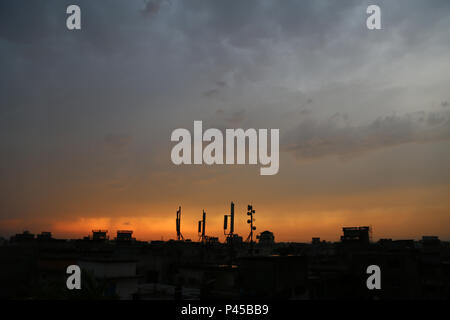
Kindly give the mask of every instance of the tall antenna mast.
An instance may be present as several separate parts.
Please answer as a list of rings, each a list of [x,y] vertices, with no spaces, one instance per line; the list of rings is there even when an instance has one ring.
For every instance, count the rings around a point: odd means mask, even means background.
[[[205,242],[206,238],[205,234],[206,222],[206,212],[203,210],[202,220],[198,221],[198,227],[199,241],[203,243]]]
[[[177,241],[184,240],[183,234],[182,236],[181,232],[181,205],[177,211],[176,223]]]
[[[231,202],[231,206],[230,213],[229,215],[224,215],[224,234],[225,236],[226,234],[227,238],[232,238],[234,233],[234,204],[235,203]],[[230,217],[230,227],[227,233],[228,225],[228,217]]]

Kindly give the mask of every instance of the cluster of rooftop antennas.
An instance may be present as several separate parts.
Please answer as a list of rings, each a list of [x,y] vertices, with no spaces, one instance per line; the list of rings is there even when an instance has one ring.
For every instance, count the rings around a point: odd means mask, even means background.
[[[234,204],[235,203],[231,202],[231,206],[230,213],[224,215],[224,235],[228,237],[232,238],[234,234]],[[203,209],[202,216],[202,220],[198,221],[198,234],[200,242],[205,242],[207,238],[206,233],[206,213]],[[250,233],[246,241],[253,242],[253,231],[257,229],[253,224],[255,220],[253,217],[255,211],[252,206],[253,205],[248,205],[248,210],[247,215],[251,216],[247,221],[250,225]],[[185,240],[181,232],[181,205],[177,211],[176,224],[177,240]],[[229,219],[230,224],[228,227],[228,220]]]

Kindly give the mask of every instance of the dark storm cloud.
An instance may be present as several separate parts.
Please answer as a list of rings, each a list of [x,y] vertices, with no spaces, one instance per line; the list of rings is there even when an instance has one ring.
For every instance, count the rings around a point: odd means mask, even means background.
[[[365,125],[352,126],[347,115],[336,114],[325,121],[317,121],[310,119],[301,123],[298,127],[287,134],[284,141],[284,149],[299,158],[317,158],[336,155],[345,157],[358,155],[382,148],[395,146],[408,143],[424,143],[450,139],[450,112],[429,112],[421,111],[400,116],[394,115],[380,117]]]
[[[81,0],[1,0],[0,5],[0,143],[2,176],[0,188],[6,195],[0,215],[11,214],[26,215],[40,207],[38,201],[58,197],[62,208],[77,207],[86,194],[105,192],[103,185],[126,186],[131,195],[124,202],[134,202],[136,193],[148,195],[145,185],[150,182],[142,172],[153,172],[170,166],[170,132],[176,127],[190,127],[193,120],[204,120],[207,126],[223,129],[231,127],[280,128],[290,150],[300,157],[320,157],[333,154],[348,155],[405,143],[434,141],[448,138],[448,114],[424,110],[423,119],[409,114],[438,99],[443,111],[448,110],[448,70],[450,0],[376,1],[382,8],[383,31],[369,33],[365,27],[366,7],[373,1],[257,0],[188,0],[113,0],[103,1]],[[82,9],[82,31],[66,30],[66,6],[77,3]],[[158,190],[168,188],[168,179],[151,181],[157,188],[153,195],[155,201],[160,201]],[[389,116],[371,121],[373,114],[408,114],[408,116]],[[287,134],[288,129],[299,123],[299,127]],[[48,214],[55,213],[49,200]],[[105,193],[106,199],[117,198]],[[142,184],[135,182],[141,176]],[[178,179],[188,180],[181,174]]]
[[[142,106],[163,113],[168,112],[167,105],[188,112],[190,106],[199,104],[193,92],[234,105],[233,109],[247,108],[258,102],[255,97],[245,106],[235,101],[248,92],[247,86],[263,82],[259,87],[270,95],[271,87],[283,86],[282,81],[309,83],[341,80],[343,82],[356,71],[363,70],[373,54],[383,49],[389,59],[400,58],[421,44],[423,40],[432,39],[447,30],[433,27],[448,20],[449,1],[378,1],[383,10],[383,22],[390,33],[368,34],[365,28],[365,8],[371,1],[290,1],[164,1],[160,0],[134,1],[36,1],[9,0],[0,2],[0,56],[2,103],[2,118],[6,127],[13,123],[19,129],[21,125],[29,127],[29,119],[49,118],[52,125],[57,125],[53,103],[65,110],[74,127],[86,123],[87,116],[99,119],[104,113],[109,115],[101,125],[113,124],[126,114],[131,117],[142,111]],[[70,33],[65,27],[65,8],[72,3],[80,5],[82,12],[82,31]],[[153,19],[145,19],[143,13],[151,15]],[[206,103],[214,103],[213,99],[207,99]],[[369,37],[375,41],[365,41]]]
[[[356,39],[367,36],[363,28],[354,28],[350,21],[356,21],[364,27],[364,8],[370,2],[353,0],[339,1],[167,1],[157,0],[123,2],[116,0],[106,2],[81,0],[73,2],[82,8],[82,30],[74,34],[65,29],[65,8],[71,1],[2,1],[0,13],[0,38],[5,39],[0,46],[13,47],[4,51],[16,55],[9,60],[16,68],[25,68],[26,62],[31,63],[31,69],[27,76],[42,76],[51,71],[56,78],[70,71],[74,84],[83,76],[82,72],[91,66],[111,68],[112,72],[126,72],[147,81],[160,80],[166,88],[170,85],[176,87],[178,82],[186,85],[185,78],[197,73],[222,73],[236,68],[236,81],[256,81],[265,76],[264,72],[282,50],[296,50],[302,59],[311,59],[312,65],[317,63],[312,57],[316,50],[324,49],[331,43],[350,30]],[[448,1],[434,1],[428,7],[417,1],[391,5],[383,17],[392,28],[397,25],[400,30],[415,30],[406,34],[416,38],[405,39],[404,45],[413,45],[426,35],[416,27],[427,23],[425,30],[445,17]],[[337,58],[351,55],[356,63],[363,47],[352,47],[356,54],[352,55],[348,46],[341,46],[333,54]],[[109,81],[115,77],[101,68],[103,75]],[[204,88],[203,92],[210,95],[215,93],[215,88]],[[15,42],[34,44],[27,47],[16,47]],[[154,19],[143,19],[142,13],[151,15]],[[421,9],[424,16],[410,13]],[[305,73],[314,72],[305,64]],[[10,76],[15,77],[16,71],[11,67]],[[152,72],[154,78],[150,78],[145,72]],[[2,61],[9,61],[5,53]],[[435,6],[441,10],[432,10]]]

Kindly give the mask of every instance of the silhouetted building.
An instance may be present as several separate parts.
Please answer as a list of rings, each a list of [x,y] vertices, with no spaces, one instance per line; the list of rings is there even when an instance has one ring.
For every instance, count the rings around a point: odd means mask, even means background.
[[[259,244],[264,245],[273,245],[275,241],[274,240],[274,235],[272,232],[268,231],[263,231],[257,237],[258,241],[259,239]]]
[[[218,237],[205,236],[205,243],[210,244],[219,244],[219,240]]]
[[[303,256],[260,256],[256,257],[242,257],[239,261],[239,276],[240,286],[243,291],[243,298],[260,298],[285,299],[303,296],[306,292],[307,276],[307,259]]]
[[[415,244],[414,240],[399,240],[385,239],[381,239],[377,242],[382,248],[391,250],[394,249],[399,249],[404,250],[408,249],[412,250],[416,247]]]
[[[341,230],[343,230],[343,236],[341,236],[341,241],[344,243],[352,243],[365,244],[369,244],[370,240],[370,227],[365,226],[363,227],[345,227]]]
[[[441,242],[438,236],[423,236],[421,241],[424,248],[425,247],[439,247],[441,243]]]
[[[43,232],[36,237],[28,231],[12,236],[10,241],[0,247],[0,298],[43,299],[80,297],[96,299],[110,298],[135,299],[232,299],[245,298],[294,299],[446,299],[450,298],[450,243],[441,240],[435,236],[424,236],[420,241],[383,239],[375,243],[370,243],[370,227],[343,228],[342,242],[326,242],[317,237],[313,238],[312,243],[275,243],[273,233],[264,230],[258,237],[259,243],[245,243],[236,233],[226,237],[228,243],[220,243],[216,237],[205,236],[204,242],[173,241],[136,241],[131,230],[119,230],[114,242],[127,245],[115,245],[110,241],[106,230],[93,230],[92,236],[84,240],[54,240],[50,232]],[[66,267],[73,264],[81,265],[84,290],[66,290]],[[366,290],[367,267],[374,264],[380,266],[382,273],[382,290]]]
[[[16,234],[16,235],[11,237],[11,242],[27,242],[32,241],[35,239],[35,235],[26,230],[21,234]]]
[[[51,232],[40,232],[42,233],[37,235],[37,240],[43,241],[48,240],[46,241],[51,240],[52,240],[52,236]]]
[[[240,236],[236,234],[234,234],[232,235],[227,237],[226,240],[227,244],[240,245],[243,243],[243,238]]]
[[[121,243],[129,243],[136,240],[134,239],[136,238],[132,238],[132,235],[133,231],[129,230],[118,230],[117,233],[116,242]]]
[[[103,241],[108,240],[107,233],[109,231],[105,230],[92,230],[92,240],[95,241]]]
[[[89,276],[93,277],[103,289],[103,295],[112,298],[126,299],[128,300],[133,298],[133,295],[138,291],[138,283],[139,277],[136,272],[137,261],[133,259],[123,259],[112,257],[91,257],[78,260],[78,264],[81,268],[83,272],[87,272]]]

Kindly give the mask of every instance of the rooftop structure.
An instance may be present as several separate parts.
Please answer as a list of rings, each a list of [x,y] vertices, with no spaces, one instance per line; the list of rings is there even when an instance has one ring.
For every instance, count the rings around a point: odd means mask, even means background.
[[[341,241],[344,243],[351,243],[368,244],[370,241],[370,227],[366,226],[361,226],[363,227],[345,227],[341,230],[343,230],[343,236],[341,236]]]

